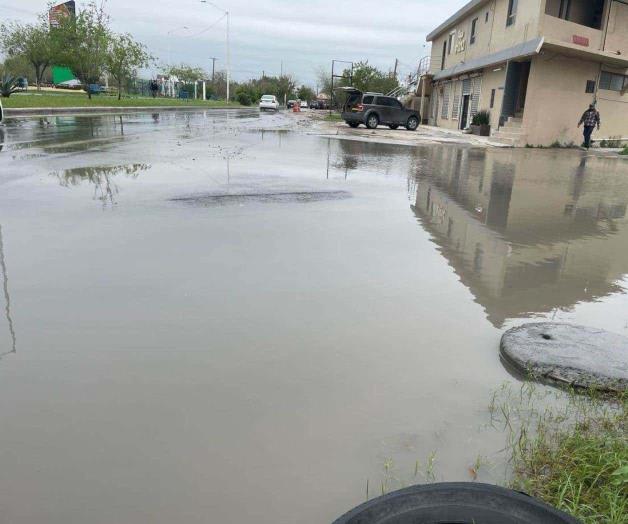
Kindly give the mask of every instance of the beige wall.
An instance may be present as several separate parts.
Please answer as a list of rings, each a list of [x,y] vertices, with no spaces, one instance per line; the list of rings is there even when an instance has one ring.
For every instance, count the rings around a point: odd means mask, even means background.
[[[455,32],[454,47],[450,54],[446,54],[445,70],[459,63],[504,49],[508,48],[538,36],[539,30],[539,21],[543,0],[519,0],[515,24],[506,27],[506,18],[508,6],[508,0],[493,0],[474,11],[459,21],[456,25],[437,37],[432,43],[432,53],[431,72],[435,73],[441,70],[441,63],[443,43],[448,40],[450,32]],[[478,18],[476,29],[476,42],[471,46],[470,40],[472,20]],[[488,21],[485,20],[488,12]],[[463,39],[459,38],[464,33]]]
[[[579,145],[582,141],[581,129],[576,127],[582,113],[594,99],[594,95],[585,93],[586,81],[598,79],[600,68],[599,63],[545,53],[532,60],[532,64],[528,87],[528,94],[523,124],[528,133],[528,143],[535,145],[548,145],[557,140],[562,143],[574,142]],[[628,95],[621,96],[620,93],[600,90],[598,94],[598,106],[602,120],[602,130],[593,137],[598,139],[616,136],[628,137]]]
[[[491,112],[491,126],[493,130],[496,130],[499,123],[499,119],[503,100],[506,71],[506,64],[500,66],[491,68],[485,71],[482,82],[482,89],[479,104],[479,110],[486,110]],[[491,91],[495,88],[495,96],[494,107],[490,108]],[[500,71],[494,71],[494,69],[500,69]]]

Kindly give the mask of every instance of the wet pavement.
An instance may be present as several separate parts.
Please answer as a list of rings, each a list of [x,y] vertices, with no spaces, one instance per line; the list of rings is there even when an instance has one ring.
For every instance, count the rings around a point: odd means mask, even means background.
[[[506,150],[432,144],[412,147],[315,136],[309,123],[286,115],[262,115],[246,110],[11,120],[0,131],[0,265],[3,292],[0,298],[0,522],[68,524],[246,522],[326,523],[366,498],[400,483],[424,480],[414,476],[417,459],[422,471],[433,455],[436,480],[469,480],[469,468],[481,454],[495,463],[480,474],[480,480],[503,481],[498,455],[504,437],[483,427],[492,391],[505,381],[517,382],[498,360],[501,332],[528,319],[554,319],[628,333],[628,163],[572,151]]]

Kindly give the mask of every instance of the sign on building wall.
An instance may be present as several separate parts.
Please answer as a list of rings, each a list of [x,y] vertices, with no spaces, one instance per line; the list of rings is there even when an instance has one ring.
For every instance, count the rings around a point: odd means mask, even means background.
[[[461,30],[460,29],[457,33],[456,37],[455,52],[458,53],[464,52],[466,48],[466,43],[465,32]]]
[[[76,6],[74,0],[71,0],[64,3],[53,6],[49,11],[49,24],[51,28],[58,28],[62,19],[70,17],[75,17],[76,13]]]

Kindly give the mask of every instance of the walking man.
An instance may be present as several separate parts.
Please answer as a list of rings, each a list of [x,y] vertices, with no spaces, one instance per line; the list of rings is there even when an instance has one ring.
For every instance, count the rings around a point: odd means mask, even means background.
[[[591,104],[588,110],[584,112],[577,126],[584,125],[584,129],[583,133],[584,137],[584,147],[588,149],[591,144],[591,136],[596,126],[599,132],[601,121],[599,112],[596,110],[595,105]]]

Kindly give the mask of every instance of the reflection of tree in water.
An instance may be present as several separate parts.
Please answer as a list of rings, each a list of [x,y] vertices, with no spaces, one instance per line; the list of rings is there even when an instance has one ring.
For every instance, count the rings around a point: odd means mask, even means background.
[[[2,273],[3,289],[5,304],[5,315],[7,320],[12,343],[11,350],[0,354],[0,358],[12,353],[16,353],[16,337],[11,312],[11,305],[8,284],[8,279],[6,263],[4,253],[4,248],[2,232],[2,228],[0,225],[0,272]]]
[[[105,207],[107,204],[116,205],[115,197],[119,192],[118,188],[112,180],[113,177],[122,174],[130,178],[136,178],[141,172],[150,168],[150,165],[138,163],[121,166],[103,166],[76,168],[53,173],[53,176],[57,177],[61,186],[66,187],[78,186],[86,181],[94,186],[94,199],[102,202]]]

